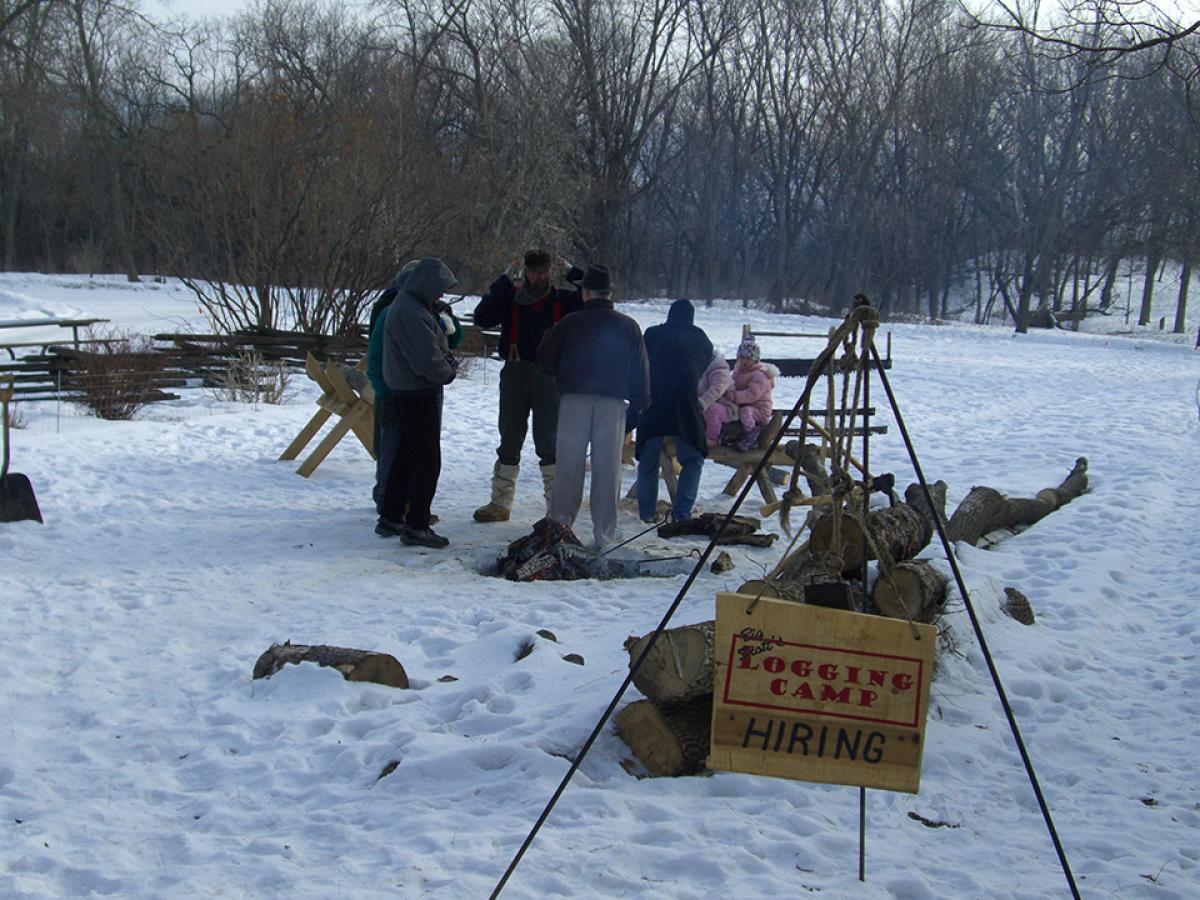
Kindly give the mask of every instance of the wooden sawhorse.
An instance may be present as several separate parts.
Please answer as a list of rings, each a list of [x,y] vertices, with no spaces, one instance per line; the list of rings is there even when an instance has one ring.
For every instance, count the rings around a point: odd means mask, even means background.
[[[308,352],[305,364],[306,373],[322,389],[322,394],[317,400],[318,410],[280,456],[280,460],[294,460],[330,418],[337,415],[338,419],[333,428],[304,460],[296,473],[308,478],[349,430],[353,431],[373,459],[377,456],[374,446],[374,392],[365,375],[366,359],[365,355],[350,372],[349,379],[336,362],[330,361],[323,366]]]

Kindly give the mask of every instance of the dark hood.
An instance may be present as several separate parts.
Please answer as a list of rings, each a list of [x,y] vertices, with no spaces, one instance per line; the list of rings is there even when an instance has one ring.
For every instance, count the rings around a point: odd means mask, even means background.
[[[694,325],[694,320],[695,310],[693,305],[688,299],[681,299],[676,301],[670,306],[667,318],[667,322],[673,324],[679,324]]]
[[[427,257],[420,260],[407,274],[407,278],[403,285],[403,290],[413,295],[425,305],[429,306],[440,296],[457,284],[457,279],[449,268],[439,258]]]

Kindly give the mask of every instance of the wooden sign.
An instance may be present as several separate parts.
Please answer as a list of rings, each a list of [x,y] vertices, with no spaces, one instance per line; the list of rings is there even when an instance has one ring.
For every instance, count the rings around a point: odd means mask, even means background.
[[[739,594],[718,594],[714,651],[715,679],[709,768],[811,781],[852,785],[917,793],[919,786],[925,723],[936,641],[936,628],[899,620]]]

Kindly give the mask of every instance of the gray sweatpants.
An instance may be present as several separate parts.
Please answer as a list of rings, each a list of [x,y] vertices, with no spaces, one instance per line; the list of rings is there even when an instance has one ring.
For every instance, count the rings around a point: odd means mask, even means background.
[[[572,527],[581,505],[588,448],[590,444],[592,467],[589,502],[595,544],[599,550],[613,543],[616,535],[617,512],[621,489],[621,453],[624,436],[626,404],[624,400],[596,395],[564,394],[560,401],[556,446],[556,468],[548,517]]]

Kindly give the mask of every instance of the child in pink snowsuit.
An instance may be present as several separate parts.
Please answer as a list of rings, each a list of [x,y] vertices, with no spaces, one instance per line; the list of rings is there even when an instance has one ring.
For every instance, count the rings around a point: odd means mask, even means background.
[[[745,434],[737,444],[738,449],[753,449],[757,444],[762,425],[771,420],[773,404],[773,388],[779,372],[775,366],[760,361],[760,349],[751,335],[746,335],[739,346],[736,363],[732,372],[733,384],[723,397],[721,401],[731,401],[736,408],[736,417],[742,426]],[[735,417],[731,415],[727,421],[731,421]]]
[[[725,402],[722,398],[732,386],[732,377],[729,366],[719,351],[715,351],[712,358],[701,379],[697,388],[699,404],[705,421],[705,435],[708,446],[716,446],[722,425],[736,417],[736,407],[731,401]]]

